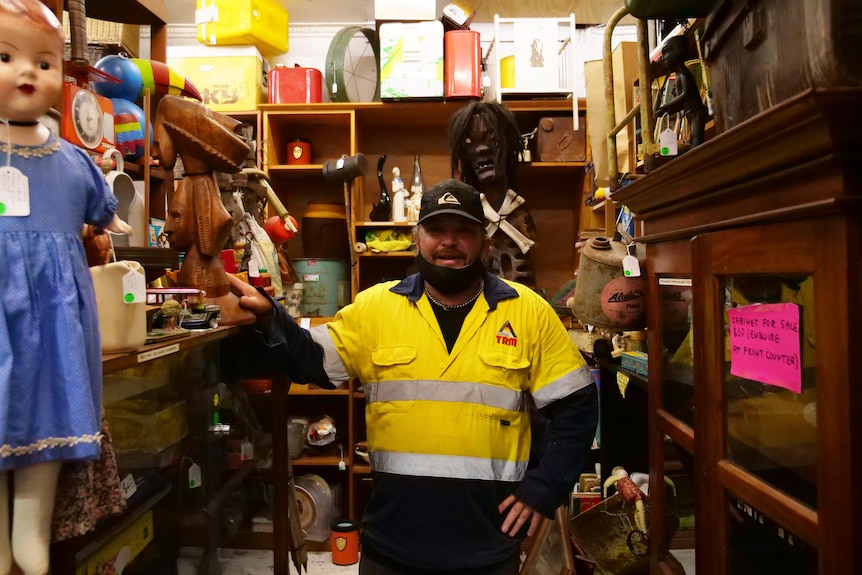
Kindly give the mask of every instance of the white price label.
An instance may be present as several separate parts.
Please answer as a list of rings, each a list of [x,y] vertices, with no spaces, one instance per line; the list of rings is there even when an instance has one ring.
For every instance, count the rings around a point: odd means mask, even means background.
[[[202,486],[202,482],[201,469],[199,465],[194,463],[189,467],[188,474],[188,484],[190,489],[198,488]]]
[[[0,216],[27,216],[30,214],[29,191],[29,180],[21,171],[11,166],[0,167]]]
[[[137,490],[137,488],[135,480],[131,473],[125,476],[120,483],[120,488],[121,492],[126,500],[130,499],[134,495]]]
[[[676,156],[678,153],[677,138],[675,132],[668,128],[661,132],[659,136],[660,150],[660,156]]]
[[[247,440],[244,440],[241,445],[241,461],[254,460],[254,447],[252,443]]]
[[[142,303],[146,301],[146,288],[145,275],[136,271],[130,271],[123,276],[123,301],[128,304],[137,303]]]
[[[622,260],[622,264],[625,277],[639,277],[641,274],[641,272],[638,259],[631,255],[626,255]]]

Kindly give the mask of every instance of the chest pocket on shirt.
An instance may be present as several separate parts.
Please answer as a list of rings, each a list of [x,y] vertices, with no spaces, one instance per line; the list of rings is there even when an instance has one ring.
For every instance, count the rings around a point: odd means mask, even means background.
[[[395,383],[391,384],[397,386],[398,391],[393,395],[389,395],[389,384],[384,382],[396,382],[400,380],[412,380],[418,377],[416,361],[417,353],[417,348],[408,346],[391,346],[389,347],[379,347],[371,351],[371,357],[377,381],[383,382],[381,389],[382,397],[377,401],[370,403],[368,407],[374,413],[380,414],[391,413],[403,413],[408,411],[412,408],[415,398],[409,390],[413,388]]]
[[[486,372],[482,377],[492,383],[515,389],[526,389],[528,380],[530,363],[526,358],[516,353],[489,349],[483,349],[479,351],[479,356],[482,361]]]

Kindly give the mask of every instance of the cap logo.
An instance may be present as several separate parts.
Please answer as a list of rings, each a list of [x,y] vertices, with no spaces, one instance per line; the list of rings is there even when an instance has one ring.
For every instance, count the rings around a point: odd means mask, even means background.
[[[450,192],[446,192],[445,194],[438,199],[438,205],[446,204],[457,205],[461,205],[457,198]]]

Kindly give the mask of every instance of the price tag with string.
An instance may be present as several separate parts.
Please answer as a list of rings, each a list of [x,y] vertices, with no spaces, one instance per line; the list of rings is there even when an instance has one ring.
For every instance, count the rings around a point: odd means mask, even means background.
[[[139,272],[135,270],[130,270],[122,276],[122,297],[125,304],[146,303],[146,287],[145,274]],[[110,245],[110,251],[113,262],[117,262],[115,249],[112,238],[113,232],[108,231],[108,237]]]
[[[628,254],[622,258],[623,273],[625,277],[639,277],[641,274],[638,258],[632,253],[634,253],[637,245],[633,242],[627,245]]]
[[[662,156],[674,156],[678,155],[678,145],[676,132],[669,126],[659,133],[660,155]],[[666,114],[662,119],[669,116]]]
[[[6,148],[7,154],[6,165],[0,168],[0,216],[28,216],[30,212],[29,191],[29,180],[21,171],[11,165],[12,146],[11,141],[11,129],[5,120],[7,131],[7,142]]]

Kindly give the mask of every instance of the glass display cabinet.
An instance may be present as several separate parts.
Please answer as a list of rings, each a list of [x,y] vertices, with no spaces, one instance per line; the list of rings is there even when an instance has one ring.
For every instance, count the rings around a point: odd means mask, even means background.
[[[673,511],[683,524],[686,516],[678,488],[675,508],[660,486],[677,472],[689,480],[697,497],[694,505],[695,563],[699,575],[764,573],[807,574],[853,573],[862,571],[859,516],[862,502],[853,480],[862,469],[862,420],[858,416],[862,401],[852,377],[862,311],[856,300],[862,288],[862,238],[859,125],[862,91],[855,89],[809,90],[721,134],[614,193],[614,201],[627,205],[642,223],[648,259],[651,515]],[[650,525],[651,573],[676,573],[663,521]]]

